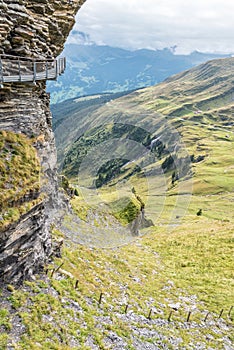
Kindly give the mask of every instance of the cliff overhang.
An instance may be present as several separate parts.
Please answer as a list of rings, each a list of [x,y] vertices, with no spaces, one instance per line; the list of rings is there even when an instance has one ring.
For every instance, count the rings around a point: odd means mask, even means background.
[[[4,73],[1,69],[0,108],[0,127],[2,142],[0,146],[0,162],[1,172],[0,189],[2,196],[2,202],[0,208],[0,283],[8,281],[16,283],[31,276],[43,267],[52,252],[50,225],[53,220],[52,214],[58,205],[58,195],[56,153],[54,138],[51,126],[52,120],[49,97],[46,91],[46,80],[52,73],[51,69],[55,68],[53,79],[58,75],[58,68],[55,58],[62,52],[64,44],[69,33],[75,22],[75,15],[85,0],[53,0],[34,1],[18,0],[0,0],[0,54],[2,59],[8,59],[8,70]],[[31,181],[36,187],[30,192],[28,181],[34,176],[32,171],[27,173],[24,166],[27,159],[27,151],[31,154],[35,153],[35,159],[38,159],[38,179]],[[30,70],[26,64],[20,65],[19,62],[31,62]],[[26,75],[31,75],[27,82],[22,80]],[[24,150],[17,151],[18,144],[22,146]],[[42,61],[45,67],[38,71]],[[48,70],[49,62],[53,63]],[[11,76],[16,75],[14,82]],[[26,191],[21,190],[24,185]],[[16,70],[16,74],[12,73]]]

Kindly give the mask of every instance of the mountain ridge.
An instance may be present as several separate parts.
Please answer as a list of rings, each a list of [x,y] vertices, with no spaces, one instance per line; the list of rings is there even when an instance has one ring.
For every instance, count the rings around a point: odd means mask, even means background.
[[[124,187],[130,181],[144,201],[153,199],[154,194],[138,190],[139,183],[144,188],[144,177],[150,182],[157,178],[161,180],[159,196],[170,195],[195,194],[199,196],[233,191],[234,182],[232,177],[233,173],[232,167],[233,157],[231,151],[233,144],[233,111],[234,107],[233,90],[233,72],[234,58],[210,61],[172,77],[157,85],[136,91],[100,105],[96,104],[91,112],[85,117],[85,108],[73,113],[64,120],[64,124],[55,129],[55,134],[58,146],[58,157],[62,171],[73,181],[80,186],[91,189],[95,187],[102,188],[104,192],[120,183],[127,195],[132,198],[131,190]],[[150,219],[155,222],[152,202],[149,206]],[[72,126],[72,137],[68,137],[69,125]]]
[[[63,53],[67,58],[67,64],[66,75],[60,77],[57,82],[49,83],[47,89],[51,94],[52,103],[59,102],[66,99],[78,96],[125,91],[154,85],[162,81],[173,74],[178,73],[193,66],[213,58],[225,57],[228,55],[199,53],[195,51],[189,55],[175,55],[169,47],[162,50],[153,50],[143,49],[132,51],[108,46],[67,44]]]
[[[221,108],[222,115],[219,121],[223,126],[232,126],[233,121],[230,113],[224,113],[227,108],[227,104],[231,104],[230,109],[233,110],[233,80],[231,70],[233,67],[234,58],[228,58],[226,59],[209,61],[199,66],[178,74],[165,80],[165,81],[155,86],[129,93],[122,97],[122,101],[129,100],[134,100],[135,96],[144,97],[139,99],[140,104],[144,98],[144,105],[150,111],[154,110],[161,113],[167,117],[182,117],[186,115],[187,123],[191,117],[191,121],[211,117],[212,108],[215,114],[219,114],[219,108]],[[121,96],[115,95],[109,95],[109,99],[114,103],[115,98]],[[70,100],[70,104],[75,101],[77,109],[79,108],[79,99]],[[102,107],[105,109],[105,103],[100,106],[96,105],[95,109]],[[55,124],[58,117],[58,111],[54,116]],[[55,133],[58,137],[58,131],[55,126]],[[158,102],[151,103],[158,97]],[[150,105],[147,104],[147,99],[150,100]],[[78,130],[80,125],[77,118]],[[215,70],[217,76],[213,75]],[[74,113],[74,121],[76,119]],[[190,94],[193,94],[192,99]],[[59,109],[59,105],[56,107]]]

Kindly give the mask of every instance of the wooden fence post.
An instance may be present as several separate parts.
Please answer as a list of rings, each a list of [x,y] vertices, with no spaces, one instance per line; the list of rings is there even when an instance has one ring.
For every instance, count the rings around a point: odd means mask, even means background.
[[[168,318],[168,322],[172,321],[171,320],[171,315],[172,317],[173,310],[171,310]]]
[[[102,301],[103,293],[101,291],[98,303],[99,307]]]
[[[220,319],[221,318],[224,311],[224,310],[223,308],[220,312],[218,319],[219,318]]]
[[[206,322],[210,313],[208,312],[205,317],[204,322]]]
[[[188,314],[186,322],[189,322],[190,318],[190,317],[192,313],[193,312],[189,311]]]
[[[152,309],[150,309],[148,317],[149,321],[150,319],[151,321]]]

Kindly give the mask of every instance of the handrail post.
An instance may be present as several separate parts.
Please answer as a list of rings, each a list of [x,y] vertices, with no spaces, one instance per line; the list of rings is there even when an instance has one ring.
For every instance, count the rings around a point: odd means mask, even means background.
[[[58,62],[56,58],[55,62],[56,66],[56,79],[58,75]]]
[[[36,63],[37,62],[33,61],[33,82],[37,81],[36,80],[36,72],[37,74],[36,69]]]
[[[3,69],[1,56],[0,58],[0,87],[3,87]]]
[[[48,61],[46,61],[46,81],[48,78]]]
[[[19,81],[21,82],[22,81],[21,70],[20,60],[18,58],[18,63],[19,77]]]

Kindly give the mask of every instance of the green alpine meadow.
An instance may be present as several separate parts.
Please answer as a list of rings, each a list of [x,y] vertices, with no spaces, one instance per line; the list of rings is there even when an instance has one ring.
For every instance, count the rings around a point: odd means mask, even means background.
[[[65,191],[77,189],[71,200],[72,210],[65,215],[62,224],[52,227],[54,241],[63,243],[62,254],[53,260],[46,268],[46,275],[40,275],[33,281],[24,283],[22,290],[9,285],[6,306],[1,312],[1,344],[14,343],[11,334],[13,316],[21,318],[25,333],[17,344],[16,349],[71,349],[112,349],[114,342],[124,349],[144,349],[148,346],[170,349],[231,349],[233,320],[233,250],[234,208],[233,191],[234,187],[233,80],[233,58],[211,61],[168,79],[159,85],[135,91],[123,96],[96,96],[75,99],[53,107],[55,131],[60,169]],[[146,225],[141,225],[141,220],[137,220],[143,209]],[[131,232],[133,221],[139,225],[137,232]]]

